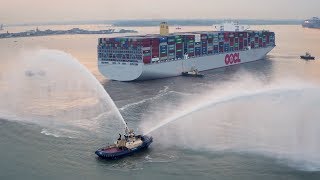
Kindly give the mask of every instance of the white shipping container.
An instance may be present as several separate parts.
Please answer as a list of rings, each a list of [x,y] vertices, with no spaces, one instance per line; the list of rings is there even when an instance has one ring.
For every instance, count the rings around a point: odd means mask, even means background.
[[[142,50],[151,50],[151,47],[142,47]]]
[[[152,62],[159,61],[161,59],[159,58],[152,58],[151,62],[152,60]]]
[[[195,34],[195,42],[201,42],[201,34]]]

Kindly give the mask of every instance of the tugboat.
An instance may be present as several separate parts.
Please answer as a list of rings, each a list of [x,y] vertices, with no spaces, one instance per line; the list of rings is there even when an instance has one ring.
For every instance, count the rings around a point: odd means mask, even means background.
[[[199,73],[200,72],[196,69],[195,69],[193,70],[192,70],[188,72],[182,72],[182,76],[193,77],[202,77],[200,78],[204,77],[204,75]]]
[[[307,54],[300,56],[301,59],[308,60],[313,60],[316,58],[313,56],[311,56],[311,54],[307,52],[305,53]]]
[[[132,155],[133,154],[144,150],[148,148],[151,143],[153,142],[153,138],[151,136],[141,135],[135,135],[133,130],[128,130],[127,126],[125,132],[123,139],[120,133],[119,137],[116,142],[112,145],[105,147],[99,149],[95,151],[95,154],[101,158],[106,159],[117,159]]]

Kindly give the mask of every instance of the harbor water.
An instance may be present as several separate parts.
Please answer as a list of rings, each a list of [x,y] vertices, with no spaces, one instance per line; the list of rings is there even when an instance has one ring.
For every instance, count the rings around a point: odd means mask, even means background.
[[[164,179],[263,179],[288,179],[292,180],[320,178],[320,143],[318,139],[320,132],[319,119],[320,91],[320,31],[315,29],[305,29],[300,26],[290,25],[274,25],[270,26],[252,26],[251,29],[267,29],[276,33],[276,48],[263,60],[203,72],[205,78],[175,77],[149,81],[127,82],[111,81],[102,76],[97,69],[97,45],[99,37],[112,37],[118,35],[67,35],[4,39],[0,39],[0,179]],[[102,146],[112,143],[125,129],[121,115],[130,127],[141,133],[153,135],[154,141],[147,151],[122,159],[110,162],[97,158],[94,151]],[[158,27],[123,27],[136,30],[141,34],[158,33]],[[195,27],[189,26],[174,31],[210,30],[211,27]],[[319,60],[305,61],[299,57],[307,51]],[[34,27],[11,27],[11,31],[17,32]],[[92,25],[79,28],[104,29],[103,25]],[[71,26],[39,27],[40,28],[67,29]]]

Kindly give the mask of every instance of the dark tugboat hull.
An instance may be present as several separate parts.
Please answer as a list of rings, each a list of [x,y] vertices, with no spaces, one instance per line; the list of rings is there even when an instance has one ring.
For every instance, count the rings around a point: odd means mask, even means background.
[[[153,138],[148,136],[142,136],[141,138],[143,142],[140,146],[130,149],[126,149],[110,148],[106,148],[108,149],[101,148],[95,151],[95,154],[101,158],[111,160],[123,158],[127,156],[133,155],[135,153],[140,152],[148,148],[151,143],[153,142]]]
[[[312,57],[300,56],[301,59],[308,60],[314,60],[315,58],[316,57]]]

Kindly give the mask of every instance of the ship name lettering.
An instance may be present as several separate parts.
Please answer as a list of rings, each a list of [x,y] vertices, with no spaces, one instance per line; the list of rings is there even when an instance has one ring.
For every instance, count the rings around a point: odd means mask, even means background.
[[[234,53],[232,54],[227,54],[225,57],[225,64],[227,65],[236,64],[241,62],[240,55],[239,53]]]

